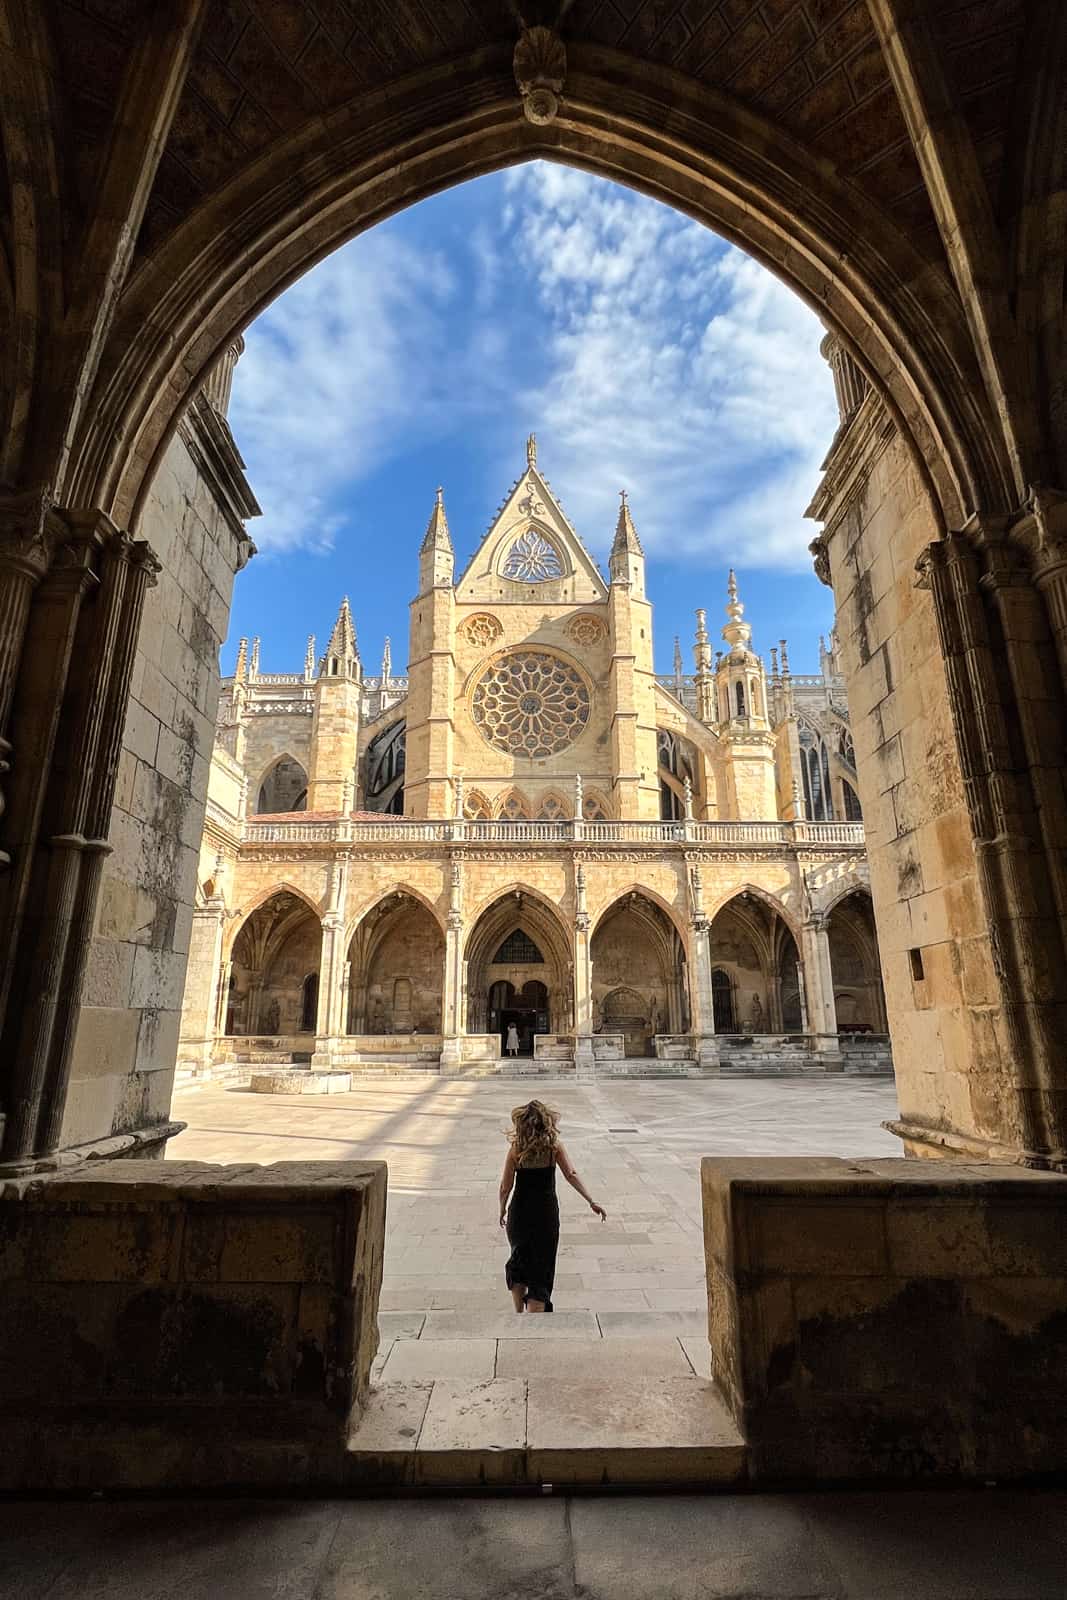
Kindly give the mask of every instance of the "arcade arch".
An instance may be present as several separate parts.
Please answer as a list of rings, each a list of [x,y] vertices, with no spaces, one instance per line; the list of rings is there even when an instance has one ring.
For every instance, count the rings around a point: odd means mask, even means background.
[[[233,942],[224,1027],[226,1035],[275,1037],[314,1034],[321,947],[321,921],[305,900],[286,890],[277,891],[247,916]]]
[[[436,918],[418,898],[404,891],[393,892],[376,903],[359,922],[348,948],[348,1000],[345,1008],[347,1033],[376,1035],[441,1034],[445,941]]]
[[[530,1054],[536,1033],[567,1033],[573,1029],[573,961],[570,935],[556,912],[535,893],[516,887],[490,903],[475,920],[466,942],[467,996],[467,1031],[473,1034],[500,1033],[502,1046],[509,1021],[514,1021],[519,1031],[521,1053]]]
[[[828,914],[826,927],[833,984],[833,996],[838,1033],[886,1032],[886,1012],[872,902],[869,893],[857,888],[837,901]]]
[[[647,894],[635,888],[609,906],[595,925],[590,947],[592,970],[592,1001],[595,1032],[623,1034],[627,1057],[652,1056],[656,1034],[685,1032],[688,1028],[689,1010],[686,957],[681,938],[669,915]]]
[[[710,934],[715,1033],[777,1033],[806,1031],[798,949],[784,910],[777,909],[771,899],[747,889],[728,900],[713,917]]]

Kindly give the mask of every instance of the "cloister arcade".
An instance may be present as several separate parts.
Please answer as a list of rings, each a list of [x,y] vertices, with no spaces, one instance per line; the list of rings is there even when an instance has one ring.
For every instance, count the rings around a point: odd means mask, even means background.
[[[692,962],[699,959],[692,928],[678,923],[655,891],[636,884],[610,899],[594,920],[589,937],[588,996],[592,1035],[619,1037],[621,1053],[633,1059],[655,1055],[657,1039],[704,1033],[739,1036],[884,1033],[885,1015],[870,894],[861,884],[843,892],[808,931],[825,946],[822,966],[815,941],[806,976],[791,911],[771,893],[748,885],[724,900],[711,920],[708,935],[712,1013],[701,1018]],[[532,1054],[537,1035],[575,1036],[581,1003],[575,959],[577,920],[526,884],[493,895],[460,932],[463,1030],[467,1036],[499,1036],[501,1048],[510,1022],[518,1028],[522,1054]],[[448,957],[446,932],[430,904],[408,889],[388,891],[360,915],[348,939],[341,981],[339,1051],[350,1041],[418,1036],[429,1046],[443,1043]],[[307,1055],[327,1028],[318,995],[325,995],[327,958],[319,918],[308,899],[283,888],[238,922],[229,959],[220,966],[219,1040],[258,1038],[261,1047],[298,1045]]]

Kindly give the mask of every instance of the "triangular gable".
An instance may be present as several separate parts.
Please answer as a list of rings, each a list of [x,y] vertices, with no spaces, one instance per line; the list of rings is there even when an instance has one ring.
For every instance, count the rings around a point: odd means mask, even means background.
[[[607,587],[596,564],[563,511],[548,482],[532,462],[513,486],[455,587],[459,603],[527,602],[539,599],[547,603],[590,603],[607,600]],[[560,575],[553,573],[553,553],[559,557]],[[541,550],[540,540],[549,548],[547,554]],[[540,576],[546,566],[549,576]]]

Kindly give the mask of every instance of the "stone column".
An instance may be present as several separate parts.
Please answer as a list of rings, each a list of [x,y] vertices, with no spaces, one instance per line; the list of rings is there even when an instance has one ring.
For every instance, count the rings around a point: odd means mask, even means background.
[[[227,1029],[227,1023],[230,982],[232,971],[232,961],[228,960],[221,963],[218,975],[214,1029],[216,1039],[225,1036]]]
[[[131,538],[99,513],[65,511],[61,519],[74,537],[56,559],[67,557],[76,577],[69,591],[87,600],[75,606],[79,670],[66,675],[47,796],[43,798],[38,849],[31,864],[28,911],[17,953],[15,981],[23,997],[18,1018],[15,1070],[4,1139],[4,1164],[10,1172],[47,1158],[59,1145],[82,989],[107,841],[113,792],[145,594],[160,566],[148,546]],[[96,583],[87,590],[84,580],[89,565]]]
[[[689,875],[690,927],[690,1005],[693,1035],[696,1041],[696,1058],[699,1065],[709,1067],[718,1066],[718,1047],[714,1039],[715,1034],[710,931],[710,921],[704,911],[701,872],[699,865],[692,865]]]
[[[178,1064],[199,1076],[210,1076],[218,1033],[222,994],[220,979],[222,946],[225,911],[221,898],[213,897],[205,905],[194,910],[190,935],[185,992],[181,1019],[178,1052]]]
[[[575,1067],[579,1076],[587,1078],[595,1076],[595,1055],[593,1041],[594,1026],[592,992],[592,970],[590,928],[590,919],[587,908],[587,888],[584,864],[579,862],[576,869],[575,882],[576,911],[574,928],[573,959],[575,1049]]]
[[[462,1048],[461,1039],[466,1030],[463,1014],[464,968],[463,954],[464,938],[464,925],[462,907],[462,866],[459,858],[454,858],[451,863],[449,912],[446,924],[442,1030],[443,1036],[440,1063],[442,1071],[458,1071],[462,1062]]]
[[[823,1052],[836,1052],[837,1024],[827,922],[826,917],[814,917],[801,927],[803,981],[806,993],[809,1030],[819,1036],[818,1047]]]
[[[322,921],[322,927],[315,1048],[310,1062],[313,1068],[330,1068],[333,1064],[335,1048],[341,1030],[340,1021],[345,966],[344,933],[343,921],[336,911],[328,911]]]
[[[12,748],[8,736],[8,726],[29,617],[32,592],[48,569],[51,553],[45,529],[50,503],[47,495],[39,492],[0,498],[0,827],[6,806],[4,781],[11,764]],[[10,855],[0,848],[0,872],[9,864]]]

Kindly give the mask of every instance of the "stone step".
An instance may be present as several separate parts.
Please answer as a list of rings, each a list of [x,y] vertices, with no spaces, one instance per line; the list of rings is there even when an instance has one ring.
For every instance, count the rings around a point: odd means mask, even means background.
[[[350,1487],[433,1489],[515,1488],[575,1490],[613,1487],[699,1489],[736,1487],[745,1480],[745,1445],[713,1383],[699,1377],[567,1378],[565,1366],[551,1376],[381,1384],[371,1390],[366,1408],[350,1436],[345,1479]]]

